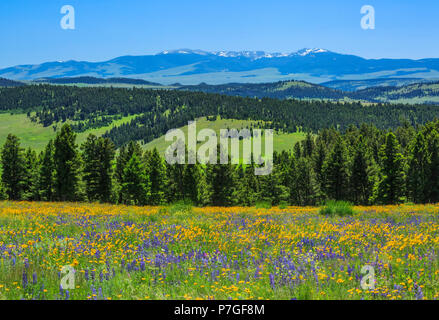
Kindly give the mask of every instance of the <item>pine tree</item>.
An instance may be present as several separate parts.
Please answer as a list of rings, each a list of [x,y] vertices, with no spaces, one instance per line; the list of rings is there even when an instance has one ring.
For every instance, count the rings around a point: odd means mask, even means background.
[[[199,191],[198,187],[200,176],[200,168],[198,164],[188,164],[183,166],[183,189],[182,191],[183,199],[188,200],[195,204],[199,201]]]
[[[119,154],[116,160],[116,165],[114,174],[117,184],[118,189],[117,191],[118,203],[122,203],[123,201],[122,193],[121,188],[123,181],[124,169],[127,163],[131,158],[134,153],[139,159],[143,159],[143,152],[140,145],[137,142],[131,141],[127,146],[122,146],[119,150]]]
[[[184,199],[183,192],[184,189],[183,184],[183,179],[185,166],[177,163],[173,164],[166,163],[166,180],[167,184],[165,190],[165,197],[167,202],[170,203],[178,201]]]
[[[294,145],[293,150],[293,154],[295,158],[295,159],[299,159],[303,154],[301,144],[298,142]]]
[[[295,192],[294,195],[294,204],[302,206],[306,206],[315,204],[316,196],[316,187],[315,176],[310,162],[305,158],[301,158],[296,161],[293,179],[293,184]]]
[[[325,191],[328,198],[336,200],[345,200],[348,188],[348,167],[347,154],[345,144],[342,138],[338,136],[334,145],[333,149],[324,165],[325,187]]]
[[[45,149],[42,155],[41,164],[39,170],[38,189],[40,190],[40,194],[41,200],[52,201],[53,199],[55,183],[55,176],[54,149],[54,145],[52,140],[50,140]]]
[[[288,201],[288,197],[290,193],[288,188],[280,183],[281,179],[281,172],[279,166],[274,166],[270,174],[266,175],[259,176],[260,186],[260,192],[259,199],[265,202],[269,202],[273,205],[277,205],[283,202]]]
[[[315,145],[314,140],[312,134],[308,132],[304,141],[303,142],[303,156],[306,157],[310,157],[313,153]]]
[[[107,202],[111,201],[113,193],[113,166],[115,154],[115,146],[113,142],[108,138],[100,137],[97,142],[98,153],[100,154],[100,164],[99,187],[100,202]]]
[[[115,148],[113,143],[107,138],[98,138],[91,133],[87,138],[87,139],[81,147],[83,151],[84,168],[83,169],[83,177],[86,187],[86,193],[89,201],[94,201],[109,202],[112,195],[112,178],[113,170],[112,165],[115,153]]]
[[[197,171],[197,201],[196,203],[201,206],[205,206],[210,204],[212,203],[211,199],[212,193],[212,187],[209,182],[208,172],[209,171],[201,166],[197,166],[198,170]]]
[[[129,204],[140,205],[146,205],[150,195],[150,185],[149,178],[141,161],[138,157],[136,153],[133,153],[131,157],[127,163],[124,169],[122,180],[122,198],[125,203]]]
[[[240,170],[242,170],[242,178],[238,180],[238,185],[237,189],[235,193],[235,197],[237,204],[245,206],[251,206],[255,205],[256,201],[258,200],[258,196],[260,191],[258,180],[255,175],[255,167],[253,162],[245,167],[241,167]]]
[[[315,174],[315,178],[317,187],[316,193],[317,191],[317,198],[320,199],[324,197],[322,193],[325,187],[324,166],[326,159],[326,149],[324,144],[323,141],[319,140],[319,141],[316,145],[312,159],[313,170]]]
[[[430,203],[439,203],[439,133],[434,128],[430,133],[428,137],[429,168],[428,171],[429,175],[427,179],[426,194],[427,192],[427,201]]]
[[[24,181],[26,173],[23,152],[19,140],[15,135],[9,134],[3,147],[1,155],[2,173],[2,181],[4,190],[7,195],[9,200],[21,200],[24,189]]]
[[[23,185],[24,185],[23,194],[23,198],[26,200],[39,200],[39,192],[37,182],[38,184],[38,173],[39,165],[37,156],[35,151],[28,147],[24,155],[24,163],[25,171]]]
[[[210,199],[212,204],[216,206],[226,206],[231,205],[233,201],[232,196],[234,192],[235,186],[234,172],[231,164],[230,163],[230,156],[227,164],[220,164],[220,152],[218,152],[217,160],[217,164],[211,164],[207,166],[207,182],[209,183],[211,191]]]
[[[367,205],[369,201],[373,194],[373,188],[375,181],[375,168],[372,157],[368,153],[366,145],[362,136],[360,135],[356,145],[353,159],[352,164],[352,169],[350,177],[350,197],[353,202],[358,204]]]
[[[146,167],[150,182],[150,194],[149,203],[153,205],[159,205],[165,202],[165,197],[166,175],[166,169],[164,161],[161,157],[157,149],[155,148],[150,152],[146,152]]]
[[[400,203],[404,194],[404,183],[403,158],[402,154],[399,152],[400,148],[395,135],[391,132],[386,135],[385,144],[380,148],[381,170],[381,175],[377,190],[377,201],[383,204],[393,204]]]
[[[407,194],[409,199],[416,203],[423,203],[427,200],[428,194],[427,188],[429,176],[429,165],[428,152],[425,138],[422,132],[419,132],[411,144],[409,148],[408,170],[407,179]]]
[[[75,143],[76,135],[68,124],[65,124],[55,138],[54,146],[55,150],[54,152],[55,174],[55,196],[56,200],[65,201],[77,201],[79,198],[79,174],[80,160],[78,154],[77,147]]]
[[[120,146],[118,155],[116,158],[116,164],[114,174],[114,176],[116,180],[120,185],[122,184],[123,174],[123,170],[127,162],[131,156],[128,159],[127,154],[127,148],[125,145],[121,147]]]

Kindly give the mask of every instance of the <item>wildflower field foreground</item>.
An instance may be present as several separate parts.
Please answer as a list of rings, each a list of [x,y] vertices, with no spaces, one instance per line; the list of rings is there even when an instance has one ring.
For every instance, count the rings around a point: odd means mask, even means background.
[[[263,209],[235,207],[227,208],[211,207],[205,208],[137,207],[94,204],[9,202],[0,202],[0,299],[433,299],[439,298],[439,205],[415,205],[372,207],[355,207],[356,213],[351,217],[326,217],[318,214],[318,208],[302,208],[296,207]],[[373,266],[376,281],[374,290],[361,290],[361,268],[366,265]],[[61,281],[66,275],[60,269],[69,264],[75,269],[73,288],[61,288]]]

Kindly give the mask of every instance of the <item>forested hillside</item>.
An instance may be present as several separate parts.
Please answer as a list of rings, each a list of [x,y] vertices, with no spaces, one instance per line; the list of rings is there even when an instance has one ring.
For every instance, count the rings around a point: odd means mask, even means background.
[[[0,87],[13,87],[26,85],[22,82],[16,81],[3,78],[0,78]]]
[[[61,84],[88,84],[92,85],[101,84],[119,84],[140,85],[161,86],[160,84],[140,79],[122,78],[118,77],[110,78],[101,78],[86,76],[76,77],[52,78],[40,78],[32,81],[38,83]]]
[[[351,126],[343,133],[334,129],[323,129],[315,136],[308,134],[305,140],[296,144],[292,150],[274,154],[274,164],[271,174],[256,177],[253,165],[213,164],[202,165],[198,164],[168,164],[156,150],[143,152],[139,143],[131,142],[122,148],[116,158],[115,146],[110,139],[91,135],[79,148],[76,143],[76,136],[68,124],[64,125],[54,140],[49,142],[44,151],[38,154],[31,149],[23,150],[17,137],[9,134],[1,150],[2,181],[0,193],[1,197],[14,200],[77,201],[96,201],[142,205],[157,205],[184,200],[200,206],[209,205],[225,206],[236,205],[254,205],[260,201],[272,204],[313,205],[322,203],[328,199],[347,200],[357,204],[395,204],[407,201],[419,203],[439,203],[439,120],[417,128],[412,127],[407,123],[393,131],[381,130],[371,125]]]
[[[281,99],[316,99],[338,101],[358,101],[378,103],[380,102],[405,103],[422,103],[439,104],[439,82],[428,82],[419,79],[417,84],[415,80],[406,81],[404,85],[397,85],[399,82],[404,84],[403,80],[391,80],[378,80],[366,82],[367,81],[357,81],[359,86],[367,86],[356,90],[350,90],[344,91],[337,88],[338,84],[343,88],[343,83],[347,82],[346,87],[355,86],[356,81],[337,81],[331,82],[321,85],[314,84],[302,81],[283,81],[272,83],[261,83],[257,84],[247,83],[234,83],[219,85],[211,85],[203,84],[191,86],[182,86],[177,89],[184,90],[197,91],[247,97],[254,97],[261,98],[265,97]],[[368,83],[375,83],[375,86],[368,85]],[[337,87],[334,89],[329,86]]]
[[[415,83],[420,83],[429,81],[421,78],[377,78],[375,79],[353,80],[334,80],[322,83],[320,84],[323,86],[343,91],[355,91],[364,89],[372,87],[390,87],[388,86],[399,87]]]
[[[317,99],[340,100],[345,98],[347,94],[341,91],[326,87],[302,81],[293,81],[282,81],[270,83],[233,83],[218,85],[214,85],[202,84],[190,86],[182,86],[178,88],[179,90],[198,91],[209,93],[215,93],[236,96],[264,98],[264,97],[271,98],[284,99],[288,98],[307,99]]]
[[[357,91],[351,97],[358,99],[372,99],[375,101],[379,101],[384,102],[389,101],[409,103],[418,102],[439,104],[439,82],[427,82],[423,83],[416,83],[398,87],[397,86],[379,87],[372,87]]]
[[[168,130],[186,125],[188,121],[205,116],[220,116],[226,119],[248,120],[261,121],[261,128],[269,127],[284,132],[296,132],[298,129],[315,132],[320,129],[334,127],[344,131],[351,125],[359,126],[363,123],[373,124],[381,129],[394,128],[406,121],[412,125],[425,123],[439,117],[439,107],[432,105],[375,104],[365,105],[357,102],[349,103],[344,102],[334,103],[323,101],[283,100],[267,98],[259,99],[186,91],[133,89],[96,87],[84,88],[68,86],[33,85],[20,87],[0,89],[0,111],[7,112],[12,111],[26,113],[30,119],[47,127],[56,124],[71,120],[75,131],[80,132],[90,128],[102,127],[123,116],[138,115],[131,121],[114,128],[104,135],[109,138],[119,147],[133,140],[139,140],[146,143],[165,134]]]

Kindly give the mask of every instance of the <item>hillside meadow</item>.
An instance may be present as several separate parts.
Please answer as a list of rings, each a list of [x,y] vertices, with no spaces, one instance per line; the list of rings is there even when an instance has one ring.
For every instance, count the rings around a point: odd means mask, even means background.
[[[29,117],[25,114],[0,113],[0,146],[3,145],[8,134],[13,134],[20,138],[21,146],[25,148],[30,147],[38,152],[42,151],[45,147],[50,139],[54,139],[57,132],[52,126],[46,127],[31,121]],[[208,127],[216,131],[218,136],[221,129],[234,128],[239,130],[253,126],[257,127],[257,121],[245,120],[223,119],[219,118],[213,121],[208,121],[205,117],[197,119],[197,132]],[[275,132],[273,142],[275,151],[279,151],[292,149],[296,143],[305,139],[306,134],[302,132],[288,133]],[[89,134],[93,134],[97,136],[101,136],[113,128],[129,122],[138,115],[130,115],[114,121],[109,125],[93,129],[89,129],[83,132],[77,133],[76,143],[80,144],[84,142]],[[146,150],[150,150],[157,148],[161,155],[163,156],[167,147],[172,143],[166,142],[164,135],[159,138],[153,140],[142,146]],[[187,126],[181,128],[187,137]],[[63,123],[58,123],[55,127],[60,128]],[[240,141],[240,151],[242,155],[242,144]],[[262,139],[262,146],[265,142],[264,136]],[[67,123],[72,123],[72,121],[67,121]]]
[[[221,119],[219,116],[215,121],[210,121],[205,117],[196,119],[196,124],[197,132],[208,128],[214,130],[218,138],[220,137],[220,129],[235,129],[240,130],[246,128],[252,128],[250,127],[258,128],[258,121],[229,119]],[[305,139],[307,133],[299,132],[292,133],[274,132],[273,139],[273,150],[279,152],[283,150],[292,150],[295,144]],[[163,157],[166,150],[172,142],[165,142],[165,136],[161,136],[160,138],[155,139],[148,143],[143,145],[145,150],[151,150],[156,148]],[[180,128],[184,133],[186,138],[188,137],[188,127],[187,125]],[[262,150],[264,150],[265,142],[265,137],[263,134],[261,141]],[[243,150],[243,142],[239,141],[240,151],[240,155],[242,155]],[[197,148],[203,144],[202,142],[198,142]]]
[[[346,217],[323,217],[315,207],[275,207],[268,209],[249,207],[216,207],[196,208],[181,204],[158,207],[141,207],[99,204],[24,202],[0,202],[0,299],[255,299],[383,299],[388,300],[435,299],[439,298],[439,205],[414,205],[355,207],[355,215]],[[360,270],[365,266],[374,267],[374,288],[362,289],[361,280],[364,275]],[[74,280],[62,286],[66,265],[75,268]]]
[[[57,133],[56,129],[52,126],[45,127],[38,123],[32,122],[26,114],[20,113],[17,114],[13,113],[0,113],[0,145],[1,147],[4,143],[8,134],[13,134],[20,138],[20,143],[23,148],[31,148],[39,152],[45,148],[50,139],[54,139]],[[109,125],[94,129],[90,129],[79,133],[78,132],[76,142],[80,144],[85,141],[88,135],[91,133],[99,137],[112,128],[131,121],[135,116],[131,115],[131,116],[122,117],[121,119],[115,120]],[[58,123],[55,128],[60,128],[63,123]],[[72,123],[72,121],[67,121],[67,123]]]

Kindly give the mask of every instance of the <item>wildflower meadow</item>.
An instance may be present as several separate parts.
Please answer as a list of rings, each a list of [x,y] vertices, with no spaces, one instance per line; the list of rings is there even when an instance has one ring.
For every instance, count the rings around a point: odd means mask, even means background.
[[[160,299],[400,299],[437,299],[439,295],[439,205],[414,205],[355,207],[353,216],[323,216],[316,207],[281,207],[265,208],[243,207],[216,207],[196,208],[188,206],[142,207],[100,204],[0,202],[0,299],[73,299],[77,300]],[[364,290],[361,285],[364,265],[374,269],[373,286]],[[65,266],[72,266],[73,274],[63,274]],[[65,276],[71,276],[68,286],[62,284]]]

